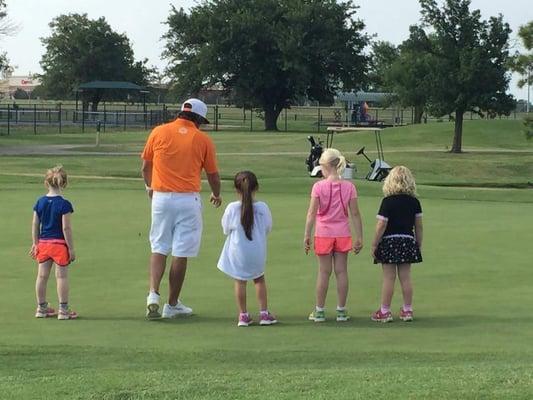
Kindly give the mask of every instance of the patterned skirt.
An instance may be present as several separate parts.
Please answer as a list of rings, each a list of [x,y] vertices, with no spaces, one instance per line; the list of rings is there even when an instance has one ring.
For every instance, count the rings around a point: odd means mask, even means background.
[[[409,264],[422,262],[422,256],[418,245],[413,237],[408,235],[391,235],[383,237],[376,250],[376,258],[374,261],[375,264],[379,263],[384,264]]]

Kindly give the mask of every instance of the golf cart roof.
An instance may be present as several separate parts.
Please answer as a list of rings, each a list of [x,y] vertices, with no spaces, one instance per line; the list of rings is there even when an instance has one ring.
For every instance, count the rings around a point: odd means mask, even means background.
[[[336,132],[342,132],[361,131],[382,131],[383,129],[384,128],[372,127],[343,127],[331,126],[327,128],[327,131]]]

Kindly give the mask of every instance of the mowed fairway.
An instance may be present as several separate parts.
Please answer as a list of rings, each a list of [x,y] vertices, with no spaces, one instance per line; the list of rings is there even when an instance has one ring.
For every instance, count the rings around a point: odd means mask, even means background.
[[[356,180],[364,226],[364,248],[360,256],[349,256],[350,290],[348,305],[352,320],[340,324],[331,319],[322,325],[306,321],[314,303],[316,259],[303,253],[301,244],[309,193],[313,180],[305,177],[304,154],[245,155],[246,152],[306,152],[308,147],[303,134],[213,133],[221,155],[219,159],[223,178],[229,178],[239,169],[249,168],[257,173],[261,187],[259,198],[270,204],[275,224],[270,238],[267,271],[270,307],[280,321],[278,326],[238,328],[231,280],[217,270],[216,263],[224,240],[219,223],[224,209],[214,210],[207,202],[207,188],[204,188],[204,231],[201,255],[192,261],[181,298],[194,309],[194,317],[169,321],[145,321],[144,316],[147,280],[149,205],[141,180],[101,179],[97,176],[138,178],[139,156],[44,155],[0,157],[0,256],[4,264],[0,274],[0,399],[366,399],[381,398],[438,399],[529,399],[533,390],[532,244],[533,190],[524,188],[533,180],[533,144],[526,142],[517,121],[476,121],[465,125],[465,144],[478,151],[455,156],[443,152],[451,137],[449,123],[397,129],[383,139],[388,162],[412,167],[418,179],[425,224],[424,263],[413,267],[415,322],[378,324],[368,318],[379,304],[381,269],[371,263],[369,248],[380,198],[380,184]],[[78,259],[70,268],[71,305],[82,316],[76,321],[38,320],[33,318],[35,265],[29,257],[31,212],[35,199],[44,192],[40,176],[45,168],[60,161],[73,176],[96,176],[92,178],[72,178],[65,195],[74,205],[73,227]],[[90,135],[42,136],[0,137],[0,148],[70,142],[92,152]],[[106,151],[137,151],[147,134],[131,134],[104,137],[103,143],[112,144]],[[333,142],[352,159],[359,145],[372,146],[373,137],[343,134]],[[335,305],[335,286],[332,278],[327,306],[331,318]],[[224,204],[235,200],[229,181],[224,182]],[[249,287],[249,308],[256,318],[257,308],[253,288]],[[55,281],[52,277],[49,283],[49,300],[56,306]],[[398,287],[393,306],[395,317],[402,302]],[[368,166],[357,158],[360,176]]]

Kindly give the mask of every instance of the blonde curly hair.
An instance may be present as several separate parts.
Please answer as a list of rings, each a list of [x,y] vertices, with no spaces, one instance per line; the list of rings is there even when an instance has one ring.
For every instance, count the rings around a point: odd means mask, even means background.
[[[397,194],[405,194],[413,196],[416,196],[416,185],[415,180],[411,172],[407,167],[403,166],[396,166],[391,170],[386,178],[385,178],[383,186],[383,192],[386,197]]]
[[[47,170],[44,181],[46,186],[56,189],[62,189],[66,187],[68,183],[68,179],[67,174],[62,165],[58,165],[48,170]]]

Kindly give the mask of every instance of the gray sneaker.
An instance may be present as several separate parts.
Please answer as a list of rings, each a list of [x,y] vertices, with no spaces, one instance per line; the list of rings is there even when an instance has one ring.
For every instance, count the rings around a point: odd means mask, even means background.
[[[159,305],[160,297],[157,293],[153,292],[150,292],[147,298],[147,305],[146,318],[149,319],[156,319],[161,318],[161,315],[159,311],[160,306]]]
[[[174,318],[182,316],[188,316],[192,314],[193,312],[192,308],[188,307],[182,303],[178,300],[177,304],[174,306],[167,304],[164,305],[162,314],[162,318]]]

